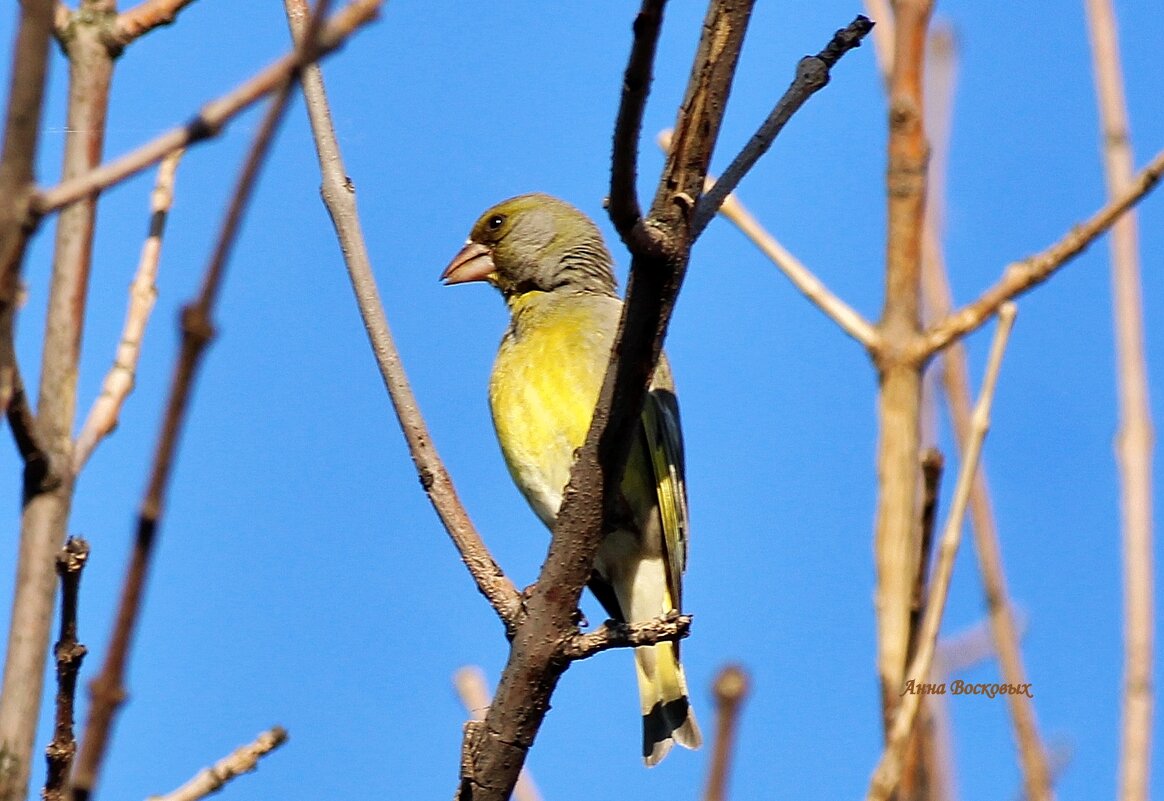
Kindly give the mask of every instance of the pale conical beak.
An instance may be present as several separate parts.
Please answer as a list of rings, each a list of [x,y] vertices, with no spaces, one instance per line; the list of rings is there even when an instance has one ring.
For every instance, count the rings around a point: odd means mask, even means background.
[[[495,268],[490,249],[484,245],[470,241],[460,250],[441,274],[441,279],[445,285],[450,285],[487,280],[494,274]]]

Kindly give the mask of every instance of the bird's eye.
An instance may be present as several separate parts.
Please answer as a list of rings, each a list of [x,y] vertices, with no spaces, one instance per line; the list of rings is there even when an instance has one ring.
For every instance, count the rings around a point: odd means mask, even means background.
[[[487,228],[491,231],[496,231],[500,229],[505,220],[504,215],[497,214],[499,215],[494,215],[487,220]]]

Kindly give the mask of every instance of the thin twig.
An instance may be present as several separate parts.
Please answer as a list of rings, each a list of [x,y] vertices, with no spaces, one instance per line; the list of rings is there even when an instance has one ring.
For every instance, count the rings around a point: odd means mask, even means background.
[[[1119,193],[1091,217],[1075,226],[1058,241],[1044,250],[1027,258],[1008,265],[997,283],[982,293],[979,298],[930,326],[915,344],[912,356],[927,358],[961,337],[977,329],[1005,302],[1018,296],[1051,277],[1056,271],[1081,253],[1096,239],[1108,230],[1126,211],[1134,206],[1154,188],[1164,173],[1164,149],[1154,156],[1147,166],[1133,176]]]
[[[478,666],[462,667],[454,676],[454,686],[472,720],[478,722],[483,720],[491,702],[490,694],[483,671]],[[541,801],[542,797],[527,767],[523,766],[513,792],[513,801]]]
[[[109,41],[113,44],[123,47],[136,39],[158,27],[172,24],[180,11],[194,0],[144,0],[136,6],[118,14],[109,36]]]
[[[136,370],[144,333],[157,296],[156,280],[166,219],[172,202],[174,181],[177,167],[184,150],[178,150],[168,155],[160,164],[155,186],[151,196],[151,212],[148,235],[142,248],[138,268],[130,287],[130,301],[113,365],[105,377],[100,395],[95,401],[77,438],[73,453],[73,471],[79,473],[99,442],[116,428],[122,406],[134,387]]]
[[[612,222],[623,241],[630,247],[633,240],[638,240],[634,247],[649,248],[654,230],[643,226],[642,214],[637,191],[637,165],[643,115],[652,80],[656,47],[662,23],[665,0],[645,0],[633,24],[634,36],[632,49],[624,75],[623,88],[613,136],[611,180],[608,211]]]
[[[749,677],[742,667],[730,664],[720,669],[713,684],[713,693],[716,703],[716,736],[703,801],[726,801],[728,784],[738,731],[741,710],[749,692]]]
[[[182,339],[148,482],[140,508],[133,552],[123,585],[115,626],[101,671],[90,685],[91,707],[86,725],[74,786],[73,801],[85,801],[93,790],[107,749],[114,715],[125,698],[124,679],[133,633],[136,626],[156,535],[163,514],[172,466],[200,359],[214,335],[212,316],[230,254],[261,167],[288,103],[293,85],[288,75],[271,101],[242,168],[212,255],[206,267],[198,297],[183,308],[181,315]],[[327,0],[319,1],[310,31],[327,8]]]
[[[14,367],[12,374],[12,387],[7,410],[7,418],[19,453],[24,463],[25,476],[22,482],[27,491],[38,493],[49,491],[60,482],[60,476],[53,466],[52,456],[29,402],[19,367]]]
[[[718,212],[728,219],[768,257],[805,297],[815,305],[840,327],[844,332],[870,350],[875,349],[879,340],[876,328],[854,309],[834,294],[801,262],[781,245],[748,211],[733,192],[725,198]],[[671,131],[663,131],[658,136],[658,144],[665,151],[669,150],[671,139]]]
[[[389,395],[423,487],[481,592],[489,601],[508,628],[514,624],[520,609],[520,597],[517,589],[498,566],[461,503],[448,473],[437,451],[409,384],[385,314],[361,229],[353,184],[346,173],[332,123],[321,73],[315,65],[303,70],[301,81],[320,163],[323,199],[335,227],[347,270],[376,362]],[[305,0],[287,0],[285,4],[292,31],[297,41],[303,36]]]
[[[287,732],[281,727],[275,726],[259,735],[252,743],[240,747],[229,755],[212,766],[201,771],[185,784],[170,793],[160,796],[151,796],[147,801],[197,801],[221,790],[226,784],[239,776],[256,770],[259,762],[262,758],[286,742],[288,738]]]
[[[1013,324],[1016,311],[1013,304],[1005,304],[998,310],[998,325],[991,348],[982,388],[975,408],[972,435],[963,448],[963,460],[959,470],[954,496],[940,543],[939,555],[932,579],[916,654],[907,668],[906,675],[918,682],[925,682],[932,669],[937,637],[947,598],[956,554],[961,540],[962,525],[973,477],[978,466],[983,442],[989,428],[991,407],[1002,359]],[[900,780],[905,747],[911,735],[923,693],[904,693],[888,732],[887,744],[872,778],[867,797],[868,801],[883,801],[891,796]]]
[[[126,155],[98,167],[91,172],[50,188],[37,190],[32,201],[32,211],[38,215],[43,215],[77,199],[117,183],[158,162],[172,151],[203,141],[218,134],[227,122],[266,95],[278,89],[305,64],[329,54],[339,48],[355,30],[371,21],[377,16],[383,0],[353,0],[323,26],[317,45],[309,51],[293,51],[287,54],[226,95],[203,106],[191,122],[165,133]]]
[[[46,801],[64,801],[72,761],[76,751],[76,742],[74,736],[74,700],[78,673],[87,650],[77,639],[77,614],[79,585],[82,571],[89,555],[89,544],[82,538],[70,537],[56,559],[56,568],[61,585],[60,636],[55,648],[57,687],[54,733],[52,741],[46,749],[47,773],[42,798]]]
[[[1124,585],[1124,680],[1122,711],[1119,793],[1120,801],[1147,801],[1150,795],[1155,607],[1153,536],[1153,452],[1154,432],[1150,409],[1137,218],[1131,210],[1113,224],[1111,240],[1113,315],[1117,347],[1117,373],[1120,421],[1115,444],[1120,474]],[[1118,196],[1132,181],[1133,161],[1114,9],[1111,0],[1086,0],[1103,137],[1103,154],[1109,197]]]
[[[594,632],[576,635],[562,647],[562,656],[571,660],[584,659],[603,651],[620,648],[648,646],[667,641],[674,641],[687,637],[692,621],[691,616],[676,614],[641,623],[631,624],[609,621]]]
[[[832,67],[849,51],[860,46],[862,40],[873,28],[873,23],[866,17],[859,15],[846,28],[838,30],[824,49],[815,56],[807,56],[798,61],[794,79],[757,131],[724,171],[716,183],[700,199],[695,210],[693,224],[694,238],[698,237],[742,179],[768,150],[787,122],[811,96],[828,84]]]

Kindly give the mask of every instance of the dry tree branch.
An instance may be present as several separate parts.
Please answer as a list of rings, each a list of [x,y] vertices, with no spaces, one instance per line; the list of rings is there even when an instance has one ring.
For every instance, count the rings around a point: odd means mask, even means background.
[[[130,286],[130,301],[113,365],[105,377],[100,395],[95,401],[77,438],[73,453],[73,473],[79,473],[100,441],[116,428],[122,406],[134,387],[136,370],[145,330],[157,296],[156,281],[165,225],[172,201],[176,170],[184,150],[178,150],[170,154],[161,162],[151,200],[151,213],[148,235],[143,245],[137,271]]]
[[[574,661],[587,658],[603,651],[619,648],[630,648],[655,644],[666,641],[677,641],[687,636],[692,620],[691,616],[678,613],[635,624],[608,621],[596,631],[584,634],[577,634],[562,646],[561,653],[564,658]]]
[[[229,782],[241,775],[256,770],[259,762],[262,758],[286,742],[288,738],[287,732],[281,727],[275,726],[259,735],[252,743],[242,746],[212,766],[201,771],[188,782],[170,793],[160,796],[152,796],[146,801],[197,801],[219,791]]]
[[[74,700],[78,673],[87,649],[77,641],[77,617],[78,595],[81,573],[89,555],[89,545],[83,538],[70,537],[56,559],[56,569],[60,578],[62,593],[60,620],[60,636],[55,648],[57,684],[54,736],[46,750],[47,772],[42,798],[46,801],[64,801],[71,764],[76,751],[76,742],[74,736]]]
[[[1144,318],[1137,218],[1131,210],[1112,226],[1111,246],[1113,297],[1113,318],[1116,331],[1120,428],[1115,443],[1120,475],[1124,581],[1124,685],[1122,713],[1119,797],[1122,801],[1146,801],[1149,797],[1153,704],[1154,601],[1153,508],[1153,424],[1151,418],[1145,348]],[[1103,137],[1103,154],[1109,196],[1115,197],[1132,182],[1133,162],[1114,10],[1110,0],[1086,0]]]
[[[194,0],[144,0],[136,6],[118,14],[107,36],[107,41],[112,45],[123,47],[155,28],[172,24],[175,20],[178,13]]]
[[[881,688],[884,726],[887,732],[894,715],[907,661],[911,597],[919,550],[918,505],[922,360],[908,355],[908,348],[920,331],[920,265],[926,189],[926,164],[928,153],[923,121],[922,76],[927,26],[931,9],[930,0],[899,0],[895,3],[894,58],[889,82],[888,219],[885,302],[879,324],[880,346],[872,355],[879,374],[878,492],[874,541],[876,565],[877,662]]]
[[[654,368],[687,261],[691,241],[690,214],[704,182],[751,9],[751,2],[712,1],[709,7],[687,90],[676,126],[676,144],[668,158],[653,205],[641,227],[652,232],[648,242],[632,233],[625,220],[614,220],[623,239],[631,244],[632,262],[627,298],[607,373],[585,443],[578,453],[554,528],[546,561],[526,600],[527,613],[514,632],[509,658],[485,721],[466,729],[458,799],[463,801],[507,798],[549,705],[550,698],[569,661],[562,656],[562,646],[576,633],[577,605],[601,541],[608,502],[613,501],[646,388]],[[613,208],[629,208],[634,201],[611,197]],[[652,0],[645,0],[643,10],[652,8]]]
[[[183,308],[181,315],[182,340],[145,494],[140,508],[133,551],[123,585],[115,626],[101,671],[90,685],[91,703],[73,787],[73,801],[86,801],[92,792],[107,750],[114,714],[125,699],[124,676],[132,638],[141,607],[142,596],[158,528],[162,516],[174,458],[200,359],[214,335],[212,316],[230,254],[261,167],[291,95],[292,81],[289,74],[271,101],[241,171],[213,252],[206,267],[198,297]],[[308,30],[315,32],[329,0],[320,0]]]
[[[848,335],[870,350],[877,348],[878,336],[876,329],[859,313],[830,291],[825,284],[792,254],[788,251],[758,222],[743,205],[736,193],[733,192],[725,197],[718,211],[738,228],[764,255],[768,257],[802,294],[840,327]],[[657,142],[665,152],[669,150],[671,142],[671,131],[665,130],[658,135]],[[709,177],[709,186],[716,182]]]
[[[749,677],[741,666],[728,664],[720,670],[713,684],[713,692],[716,703],[716,735],[707,785],[703,797],[703,801],[724,801],[728,798],[727,789],[742,708],[749,692]]]
[[[461,668],[454,676],[454,685],[471,719],[478,722],[483,720],[491,701],[485,677],[481,669],[474,666]],[[541,801],[542,797],[535,784],[527,767],[523,766],[513,792],[513,801]]]
[[[931,325],[915,343],[910,352],[912,358],[928,358],[957,339],[977,329],[1003,304],[1048,279],[1060,268],[1084,251],[1092,242],[1108,230],[1126,211],[1134,206],[1154,188],[1164,173],[1164,150],[1161,150],[1142,170],[1135,174],[1107,204],[1086,220],[1076,225],[1061,239],[1044,250],[1007,266],[997,283],[983,292],[979,298]]]
[[[927,599],[926,610],[916,652],[905,673],[918,682],[925,682],[931,671],[939,629],[947,597],[956,554],[961,540],[962,524],[973,476],[978,466],[983,442],[990,425],[990,412],[1003,354],[1017,313],[1013,304],[1004,304],[998,311],[998,326],[992,344],[982,388],[975,408],[972,435],[963,447],[964,458],[959,470],[953,501],[940,542],[938,558]],[[903,758],[924,693],[911,692],[904,694],[889,728],[885,749],[872,778],[867,796],[868,801],[884,801],[891,797],[901,777]]]
[[[700,199],[696,207],[692,227],[697,238],[744,176],[768,150],[784,126],[811,96],[828,84],[832,67],[849,51],[860,46],[863,39],[873,28],[874,24],[866,17],[859,15],[846,28],[838,30],[824,49],[815,56],[805,56],[797,65],[794,80],[756,132],[715,183]]]
[[[275,91],[306,64],[331,53],[343,45],[352,32],[376,18],[383,0],[353,0],[322,27],[316,46],[307,51],[291,51],[227,94],[203,106],[191,122],[163,134],[124,156],[102,165],[88,173],[50,188],[37,190],[30,203],[34,215],[44,215],[80,198],[119,182],[158,162],[170,152],[205,140],[218,134],[231,119],[266,95]]]
[[[512,627],[520,611],[520,593],[496,563],[460,501],[450,477],[434,445],[407,378],[385,314],[361,229],[353,181],[347,176],[333,126],[321,72],[316,65],[304,68],[301,81],[320,164],[323,200],[334,225],[348,273],[375,359],[424,489],[474,579],[479,591],[487,598],[508,629]],[[306,7],[304,0],[284,0],[288,18],[296,42],[302,40]]]
[[[23,487],[35,493],[51,491],[60,481],[59,471],[54,467],[52,454],[46,444],[38,422],[29,402],[20,371],[13,360],[11,391],[7,411],[7,418],[19,453],[24,463]]]

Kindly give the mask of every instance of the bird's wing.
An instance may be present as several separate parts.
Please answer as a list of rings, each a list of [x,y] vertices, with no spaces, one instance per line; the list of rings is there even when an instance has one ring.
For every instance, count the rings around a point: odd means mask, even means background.
[[[660,521],[662,526],[664,559],[667,571],[667,582],[672,604],[676,610],[681,610],[681,588],[687,553],[688,520],[685,481],[684,453],[677,398],[671,388],[656,386],[647,393],[642,419],[657,492]]]

